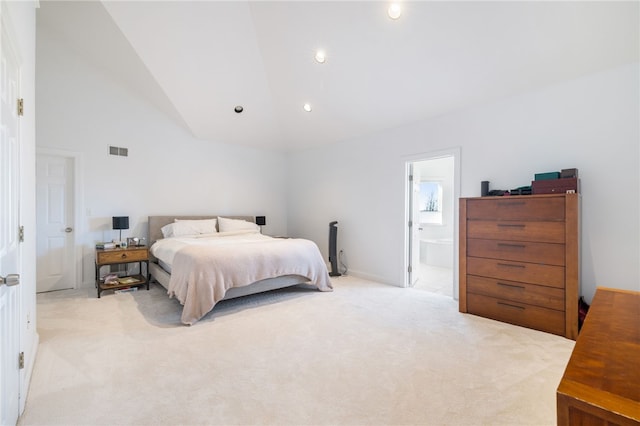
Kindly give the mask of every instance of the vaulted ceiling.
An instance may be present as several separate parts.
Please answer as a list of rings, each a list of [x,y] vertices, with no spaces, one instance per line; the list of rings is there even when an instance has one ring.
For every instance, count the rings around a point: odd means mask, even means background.
[[[639,2],[525,2],[445,1],[401,2],[402,16],[394,21],[387,16],[387,1],[283,1],[193,1],[42,1],[36,17],[39,30],[46,28],[87,59],[140,94],[201,139],[279,150],[294,150],[348,140],[571,79],[594,72],[639,61]],[[326,61],[322,64],[313,60],[317,48],[326,51]],[[312,106],[311,113],[302,109],[305,102]],[[243,106],[243,113],[233,112],[236,106]]]

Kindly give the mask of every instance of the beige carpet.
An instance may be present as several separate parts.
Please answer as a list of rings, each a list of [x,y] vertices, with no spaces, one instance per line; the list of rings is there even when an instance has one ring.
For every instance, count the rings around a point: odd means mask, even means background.
[[[429,265],[420,262],[419,267],[419,279],[412,288],[428,291],[450,297],[453,297],[453,284],[454,280],[453,275],[453,268],[448,268]]]
[[[193,327],[179,325],[180,305],[158,285],[131,294],[106,294],[98,300],[93,290],[71,290],[38,295],[38,325],[40,344],[25,411],[18,425],[201,425],[205,424],[242,425],[260,424],[287,425],[555,425],[555,392],[575,342],[560,337],[456,312],[458,304],[450,298],[414,289],[402,289],[349,277],[334,278],[334,293],[299,290],[285,290],[223,302]]]

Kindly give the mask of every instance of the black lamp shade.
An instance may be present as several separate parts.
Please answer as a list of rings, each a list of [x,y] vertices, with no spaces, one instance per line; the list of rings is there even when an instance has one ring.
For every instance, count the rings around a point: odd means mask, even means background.
[[[125,229],[129,229],[129,217],[127,216],[122,216],[118,217],[112,217],[112,229],[120,230]]]
[[[256,216],[256,221],[255,223],[260,226],[262,226],[266,225],[266,217],[264,216]]]

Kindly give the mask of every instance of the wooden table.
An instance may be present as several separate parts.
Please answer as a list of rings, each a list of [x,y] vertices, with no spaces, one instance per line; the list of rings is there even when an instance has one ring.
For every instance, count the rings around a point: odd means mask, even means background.
[[[557,420],[559,425],[640,425],[640,292],[602,288],[598,288],[562,379],[557,390]]]
[[[149,251],[147,246],[138,246],[136,247],[105,249],[96,249],[95,264],[95,276],[97,292],[97,297],[100,298],[103,290],[115,290],[130,287],[134,287],[146,285],[147,290],[149,290]],[[131,263],[139,263],[139,274],[129,277],[133,281],[130,283],[124,283],[106,284],[100,276],[100,269],[104,266],[109,265],[128,264]],[[147,267],[143,274],[142,267],[143,263]]]

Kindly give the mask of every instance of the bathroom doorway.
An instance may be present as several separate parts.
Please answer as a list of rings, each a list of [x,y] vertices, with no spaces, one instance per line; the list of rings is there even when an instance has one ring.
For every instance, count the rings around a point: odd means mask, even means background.
[[[459,149],[423,155],[421,159],[413,160],[408,163],[409,182],[408,199],[410,229],[408,233],[409,273],[407,285],[417,289],[428,291],[457,299],[457,255],[457,201],[459,197]]]

